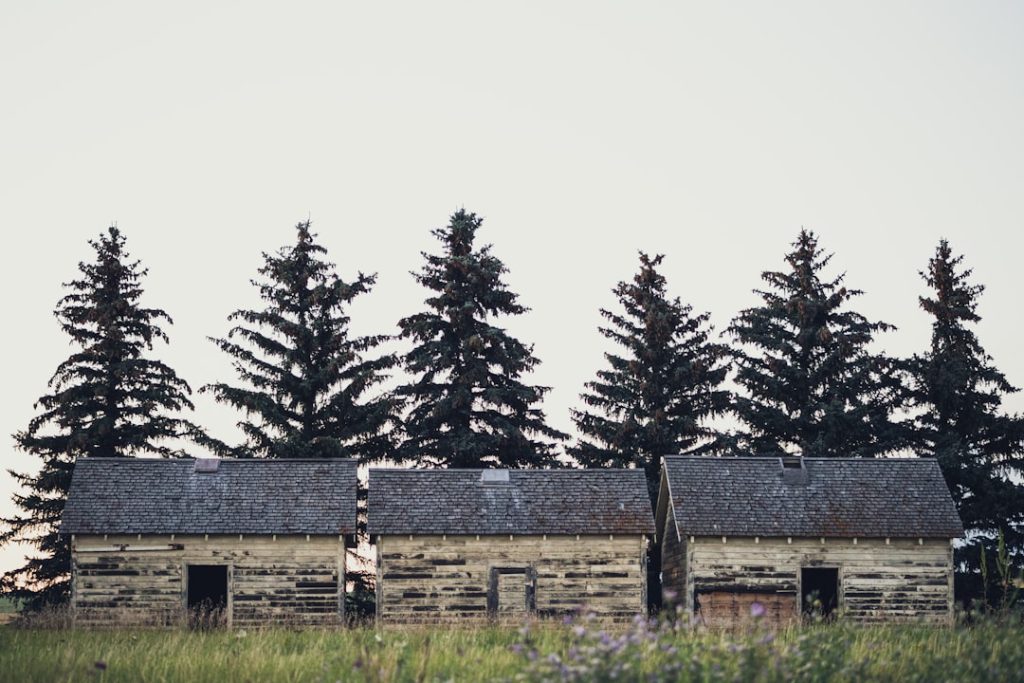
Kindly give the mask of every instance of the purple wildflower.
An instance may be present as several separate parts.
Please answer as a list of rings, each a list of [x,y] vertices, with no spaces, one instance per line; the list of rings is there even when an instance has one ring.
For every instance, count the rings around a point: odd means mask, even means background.
[[[752,617],[757,618],[763,617],[766,613],[766,608],[761,602],[755,601],[751,605],[750,610]]]

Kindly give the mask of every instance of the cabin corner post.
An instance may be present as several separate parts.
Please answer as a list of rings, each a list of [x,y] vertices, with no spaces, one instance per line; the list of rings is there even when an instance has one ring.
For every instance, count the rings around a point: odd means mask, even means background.
[[[694,555],[696,551],[695,540],[692,536],[683,546],[684,550],[684,565],[683,598],[682,602],[684,613],[683,618],[687,619],[687,624],[691,626],[696,626],[695,615],[695,585],[693,573],[693,569]]]
[[[948,626],[952,627],[955,623],[955,572],[954,549],[954,539],[950,539],[947,552],[947,574],[948,578],[947,585],[947,609],[946,622]]]
[[[375,614],[374,619],[376,624],[381,624],[384,620],[386,612],[383,576],[384,576],[384,537],[378,534],[375,546],[376,567],[375,568],[376,581],[375,590]]]
[[[651,549],[647,536],[641,535],[640,540],[640,573],[643,578],[641,585],[641,595],[639,609],[641,614],[646,614],[648,611],[649,598],[648,589],[648,571],[649,553]]]
[[[76,537],[72,534],[70,537],[69,547],[70,561],[70,594],[69,609],[72,627],[76,627],[78,622],[77,613],[77,590],[76,549]]]
[[[348,551],[346,540],[344,535],[340,535],[338,543],[339,547],[337,589],[337,612],[339,621],[339,625],[345,625],[345,601],[347,593],[347,573]]]

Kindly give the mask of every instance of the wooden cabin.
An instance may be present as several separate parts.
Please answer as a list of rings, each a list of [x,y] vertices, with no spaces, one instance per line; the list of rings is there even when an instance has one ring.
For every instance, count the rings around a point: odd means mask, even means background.
[[[753,612],[772,625],[783,625],[807,616],[840,616],[857,621],[915,621],[950,624],[953,613],[953,541],[964,531],[937,462],[933,459],[878,459],[672,456],[664,458],[657,515],[664,595],[698,623],[713,627],[729,627],[750,619]]]
[[[646,610],[646,551],[655,524],[642,470],[494,470],[460,469],[438,470],[370,469],[368,523],[377,558],[377,616],[383,622],[476,622],[489,620],[520,621],[532,615],[549,616],[586,610],[606,619],[624,619]]]
[[[343,621],[346,545],[356,530],[356,462],[348,459],[299,460],[82,458],[76,463],[60,531],[70,536],[72,560],[72,609],[77,625],[174,625],[208,623],[250,627],[269,625],[333,625]]]

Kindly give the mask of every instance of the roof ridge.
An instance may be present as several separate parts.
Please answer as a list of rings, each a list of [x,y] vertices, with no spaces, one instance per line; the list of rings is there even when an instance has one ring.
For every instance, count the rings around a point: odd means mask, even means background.
[[[637,473],[644,474],[643,470],[636,468],[589,468],[527,469],[518,469],[512,468],[505,471],[520,473],[542,473],[546,474],[555,473]],[[369,472],[381,472],[424,473],[475,473],[498,470],[502,468],[413,468],[391,467],[370,467]]]
[[[774,455],[766,456],[729,456],[695,455],[678,454],[662,456],[666,460],[672,459],[677,460],[719,461],[726,462],[743,460],[748,461],[770,462],[785,457],[797,458],[807,461],[816,461],[833,462],[837,461],[850,462],[925,462],[936,461],[935,457],[922,456],[876,457],[866,456],[862,457],[844,456],[838,457],[816,456]]]
[[[93,461],[114,462],[178,463],[185,462],[193,462],[199,460],[216,460],[223,462],[263,463],[326,462],[350,462],[358,464],[358,458],[220,458],[216,457],[202,458],[191,457],[175,458],[139,456],[80,456],[75,462]]]

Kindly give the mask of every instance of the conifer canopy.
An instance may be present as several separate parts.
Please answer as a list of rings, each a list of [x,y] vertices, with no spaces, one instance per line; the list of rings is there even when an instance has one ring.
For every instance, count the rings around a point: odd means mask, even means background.
[[[432,294],[425,300],[426,310],[400,320],[401,337],[412,342],[413,347],[401,360],[412,381],[398,388],[396,393],[406,401],[408,410],[399,455],[402,460],[424,466],[520,468],[557,465],[553,444],[565,436],[547,425],[539,404],[549,388],[525,384],[521,379],[540,363],[531,349],[496,324],[499,317],[521,315],[527,311],[502,279],[507,270],[488,245],[475,249],[474,242],[483,219],[462,209],[453,214],[448,225],[431,232],[443,244],[440,255],[423,254],[426,265],[413,277]]]
[[[370,395],[372,390],[385,380],[396,359],[391,354],[367,355],[387,339],[387,335],[355,336],[350,334],[348,308],[355,298],[371,291],[377,276],[360,274],[351,282],[342,281],[325,257],[326,249],[317,243],[309,221],[297,223],[295,244],[263,256],[262,280],[252,280],[266,306],[259,310],[237,310],[228,319],[239,323],[225,337],[211,340],[233,358],[240,384],[217,383],[202,387],[219,401],[243,411],[246,418],[239,423],[246,443],[220,451],[240,457],[355,457],[365,461],[383,458],[391,449],[390,426],[394,419],[394,400],[385,394]]]
[[[690,306],[668,296],[665,276],[657,271],[664,258],[640,253],[640,269],[631,282],[621,282],[612,290],[621,305],[621,312],[599,311],[609,325],[598,330],[622,350],[618,353],[605,353],[608,368],[598,371],[596,380],[587,383],[581,400],[592,410],[572,410],[573,420],[583,437],[568,451],[585,467],[638,467],[645,470],[653,502],[657,495],[662,455],[705,453],[715,448],[719,434],[706,421],[729,409],[731,395],[722,387],[728,371],[728,347],[711,341],[707,313],[695,314]]]
[[[786,257],[787,269],[762,273],[767,288],[755,291],[762,303],[739,313],[727,330],[734,340],[735,381],[742,390],[736,397],[735,411],[744,428],[737,441],[738,452],[754,455],[794,454],[818,457],[880,456],[906,446],[906,429],[892,417],[905,401],[905,393],[897,362],[869,348],[878,335],[895,328],[885,323],[870,321],[848,306],[862,291],[846,287],[843,275],[827,280],[823,274],[832,257],[821,250],[815,233],[802,229]]]

